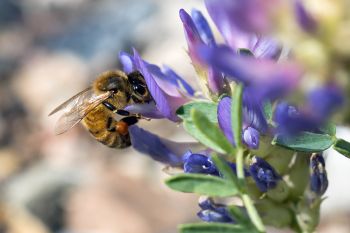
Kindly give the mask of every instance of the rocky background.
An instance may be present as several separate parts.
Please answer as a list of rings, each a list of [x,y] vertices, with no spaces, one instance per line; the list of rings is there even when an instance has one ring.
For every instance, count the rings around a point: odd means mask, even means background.
[[[99,73],[106,70],[119,68],[118,53],[122,50],[130,52],[132,47],[138,49],[146,60],[158,64],[168,64],[189,80],[194,74],[185,51],[186,47],[181,23],[178,17],[178,9],[204,8],[202,2],[195,0],[117,0],[0,0],[0,233],[165,233],[175,233],[177,223],[196,221],[197,197],[172,191],[166,188],[162,181],[168,175],[162,171],[163,166],[131,149],[119,150],[110,149],[95,141],[80,125],[60,136],[54,135],[54,126],[58,116],[48,117],[48,113],[59,104],[89,85]],[[328,158],[332,161],[327,163],[330,183],[328,194],[330,198],[325,200],[323,217],[319,232],[350,232],[350,204],[348,178],[350,167],[349,161],[335,161],[343,158],[330,151]],[[162,119],[140,124],[164,137],[180,141],[193,140],[179,128]],[[350,136],[347,130],[342,128],[338,131],[348,140]]]

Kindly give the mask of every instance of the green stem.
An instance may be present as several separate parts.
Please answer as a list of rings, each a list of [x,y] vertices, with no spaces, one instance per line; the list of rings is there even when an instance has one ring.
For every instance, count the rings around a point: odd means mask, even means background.
[[[241,195],[240,195],[244,205],[246,208],[248,215],[255,226],[259,232],[266,232],[265,227],[254,205],[252,200],[249,196],[245,191],[245,186],[244,165],[244,161],[243,152],[244,152],[242,148],[239,148],[236,157],[237,175],[238,181],[239,179],[240,187],[243,189]]]

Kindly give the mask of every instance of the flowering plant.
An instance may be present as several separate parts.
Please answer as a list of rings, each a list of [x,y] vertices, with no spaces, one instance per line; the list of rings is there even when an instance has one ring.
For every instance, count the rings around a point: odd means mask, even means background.
[[[206,8],[225,42],[217,42],[207,21],[200,11],[194,9],[189,15],[183,8],[179,12],[188,45],[188,52],[197,75],[201,90],[196,90],[167,65],[162,68],[143,60],[135,49],[133,55],[122,52],[120,58],[125,72],[140,71],[144,77],[154,101],[146,104],[126,106],[126,110],[152,118],[166,118],[174,122],[181,122],[185,130],[196,139],[199,143],[178,143],[162,138],[135,125],[129,128],[133,148],[170,167],[181,168],[183,172],[173,175],[165,183],[174,190],[202,195],[199,205],[198,217],[207,223],[184,224],[180,226],[180,231],[185,233],[206,232],[266,232],[266,226],[291,229],[297,232],[313,232],[318,225],[320,208],[328,183],[323,152],[331,147],[346,156],[350,156],[350,143],[336,137],[336,129],[330,118],[343,107],[346,99],[343,77],[349,74],[348,64],[350,52],[342,51],[330,34],[343,38],[343,30],[334,26],[342,23],[341,18],[347,16],[345,12],[338,12],[339,15],[323,14],[318,10],[312,12],[314,1],[250,0],[205,0]],[[323,5],[335,5],[327,1]],[[346,5],[346,0],[337,3]]]

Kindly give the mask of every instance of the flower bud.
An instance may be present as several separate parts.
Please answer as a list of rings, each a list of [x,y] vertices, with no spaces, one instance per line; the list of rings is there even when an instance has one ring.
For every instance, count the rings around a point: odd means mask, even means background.
[[[325,168],[325,163],[324,159],[321,154],[316,154],[316,153],[311,155],[310,162],[310,190],[320,196],[324,194],[327,189],[328,185],[328,181],[327,174]]]
[[[190,151],[183,156],[184,164],[184,172],[187,173],[197,173],[206,174],[217,175],[219,174],[216,167],[209,157],[201,154],[192,154]]]
[[[201,219],[206,222],[216,222],[229,223],[233,223],[235,222],[233,218],[230,215],[225,205],[218,204],[214,203],[211,199],[208,198],[203,201],[200,201],[199,204],[202,210],[197,213],[197,216]]]
[[[247,127],[244,131],[243,134],[243,141],[248,147],[252,149],[256,149],[259,148],[259,139],[260,135],[258,131],[255,129],[251,127]]]
[[[270,189],[271,189],[275,188],[278,182],[281,178],[280,177],[271,165],[261,158],[254,156],[251,163],[249,170],[252,177],[255,181],[257,185],[261,192],[266,192]]]

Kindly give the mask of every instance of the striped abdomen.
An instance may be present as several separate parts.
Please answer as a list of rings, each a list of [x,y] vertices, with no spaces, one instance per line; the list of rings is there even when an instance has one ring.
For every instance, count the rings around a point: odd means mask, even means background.
[[[100,105],[93,110],[82,120],[82,124],[87,128],[94,138],[100,142],[110,147],[117,148],[123,148],[127,147],[131,145],[129,133],[123,134],[119,133],[116,129],[116,125],[117,123],[113,117],[113,113],[106,109],[103,105]]]

